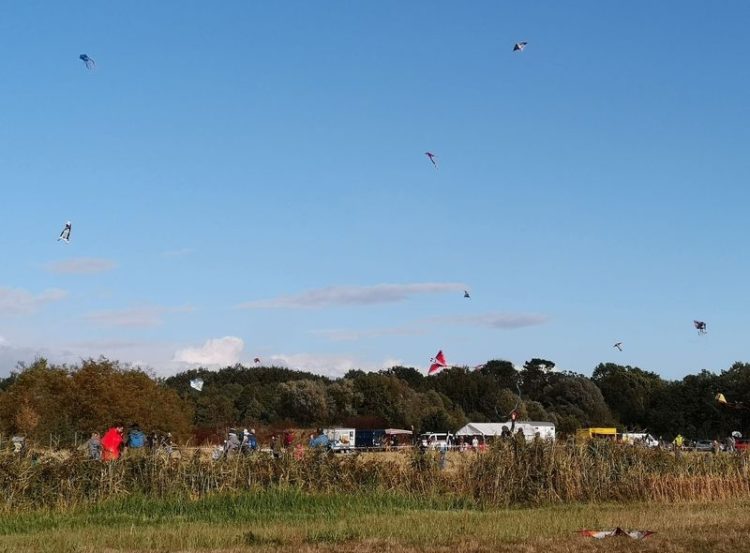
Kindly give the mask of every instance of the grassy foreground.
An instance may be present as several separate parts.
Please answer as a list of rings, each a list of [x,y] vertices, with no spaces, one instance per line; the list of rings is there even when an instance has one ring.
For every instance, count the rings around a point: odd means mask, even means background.
[[[430,551],[459,553],[484,551],[543,552],[548,553],[581,551],[740,552],[750,548],[750,502],[737,500],[710,503],[569,505],[524,509],[465,509],[437,500],[421,501],[393,494],[352,495],[301,494],[290,490],[214,496],[187,502],[132,497],[66,511],[44,511],[0,515],[0,552],[68,552],[145,551],[206,552],[265,551],[292,552],[337,551],[353,553],[382,551],[403,552]],[[618,537],[600,541],[579,537],[576,532],[583,528],[607,528],[616,526],[654,530],[658,534],[640,542]]]

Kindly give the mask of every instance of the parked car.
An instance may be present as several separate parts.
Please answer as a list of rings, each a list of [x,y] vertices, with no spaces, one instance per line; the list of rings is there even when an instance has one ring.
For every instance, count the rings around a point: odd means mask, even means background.
[[[713,451],[713,442],[710,440],[699,440],[694,443],[693,449],[696,451],[701,451],[708,452]]]

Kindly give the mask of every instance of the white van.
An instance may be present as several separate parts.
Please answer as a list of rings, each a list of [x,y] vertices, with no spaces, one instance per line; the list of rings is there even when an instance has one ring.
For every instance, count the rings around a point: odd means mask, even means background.
[[[450,433],[424,433],[420,435],[420,444],[422,448],[440,449],[444,446],[450,448],[454,442],[454,435]]]
[[[651,435],[647,433],[627,433],[623,432],[621,436],[622,442],[634,445],[639,444],[644,445],[650,448],[654,448],[659,446],[659,441]]]
[[[323,432],[329,440],[328,446],[331,451],[346,452],[353,451],[355,447],[356,430],[353,428],[332,428],[330,429],[324,429]]]

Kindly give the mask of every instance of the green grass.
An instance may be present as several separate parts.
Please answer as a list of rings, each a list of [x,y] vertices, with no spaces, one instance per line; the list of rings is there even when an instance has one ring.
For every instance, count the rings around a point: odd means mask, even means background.
[[[282,552],[331,551],[363,552],[378,551],[440,551],[462,553],[485,551],[538,551],[546,553],[569,551],[723,551],[737,553],[746,549],[750,539],[750,502],[686,503],[668,505],[630,504],[576,504],[529,509],[466,509],[446,501],[420,500],[394,494],[348,495],[303,494],[277,491],[214,496],[193,501],[159,500],[134,497],[66,511],[46,511],[0,516],[0,552],[25,551],[90,553],[106,551],[193,552],[275,551]],[[620,539],[605,543],[584,539],[575,533],[582,528],[606,528],[617,526],[655,530],[657,535],[643,543]]]

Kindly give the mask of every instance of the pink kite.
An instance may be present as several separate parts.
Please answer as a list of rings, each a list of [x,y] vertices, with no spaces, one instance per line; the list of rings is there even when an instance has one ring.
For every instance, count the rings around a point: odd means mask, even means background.
[[[441,349],[432,360],[431,358],[431,365],[428,371],[428,375],[431,375],[439,370],[448,366],[444,355]]]

